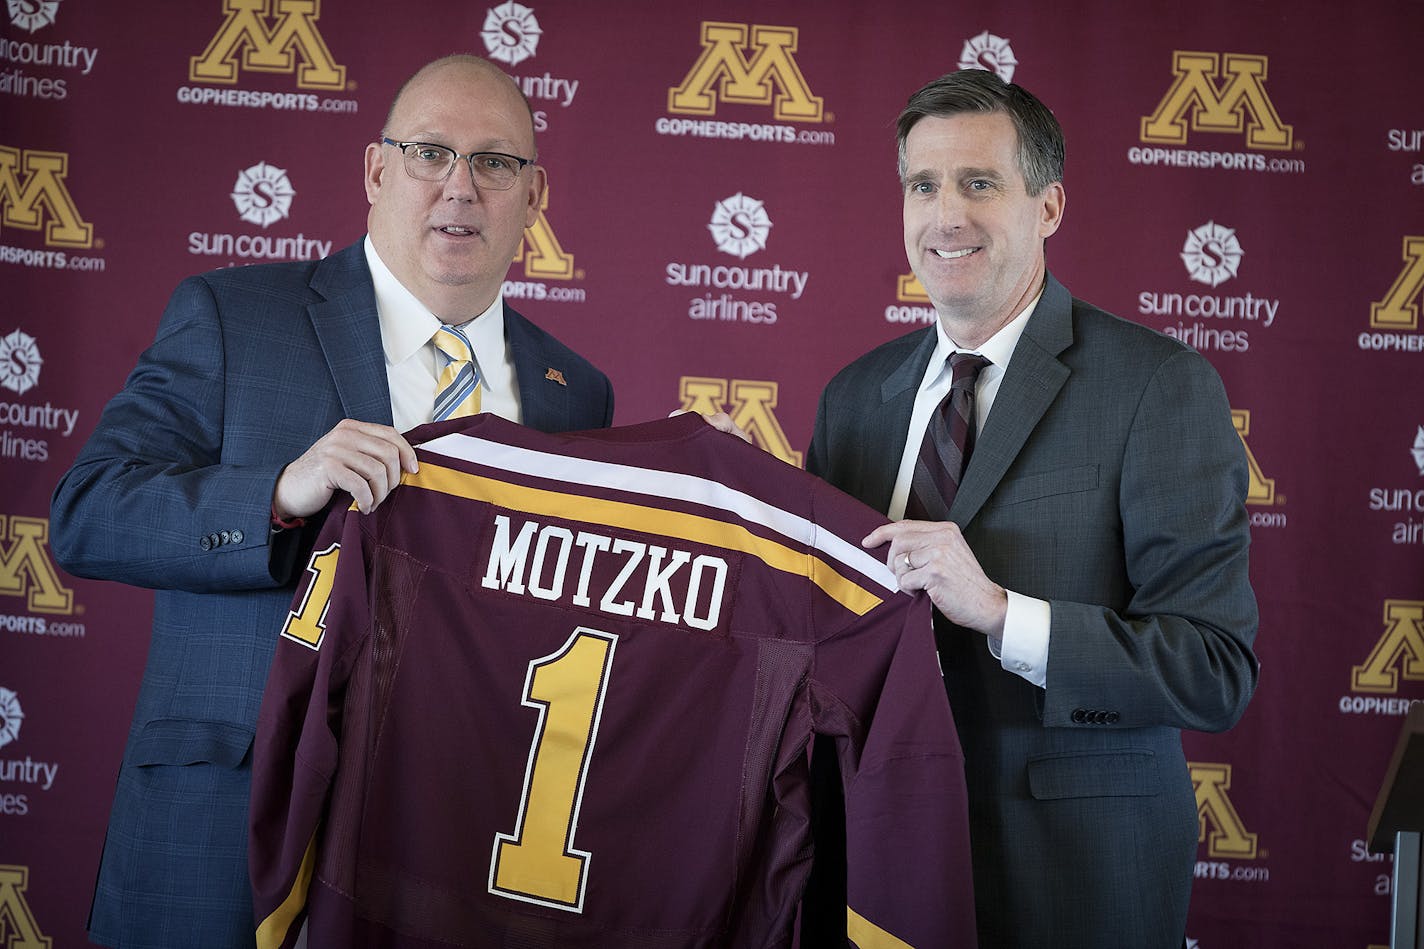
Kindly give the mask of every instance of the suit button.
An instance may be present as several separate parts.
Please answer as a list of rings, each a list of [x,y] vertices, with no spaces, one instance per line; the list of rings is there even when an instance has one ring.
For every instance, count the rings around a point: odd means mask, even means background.
[[[212,540],[210,535],[201,537],[199,543],[200,548],[204,551],[209,551],[212,547]]]
[[[1093,717],[1094,724],[1106,724],[1108,716],[1107,711],[1096,711]]]
[[[1079,724],[1085,723],[1087,720],[1087,712],[1083,709],[1075,709],[1072,714],[1072,721]]]
[[[1110,711],[1107,715],[1107,724],[1116,724],[1120,719],[1120,714],[1115,711]]]
[[[231,542],[235,544],[241,544],[244,539],[244,534],[240,529],[236,529],[231,532]]]
[[[220,545],[225,545],[229,543],[231,538],[231,533],[226,530],[220,532]]]

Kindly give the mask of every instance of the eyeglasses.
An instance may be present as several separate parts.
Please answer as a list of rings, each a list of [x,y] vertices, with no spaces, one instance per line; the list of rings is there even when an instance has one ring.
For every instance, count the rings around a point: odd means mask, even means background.
[[[380,142],[399,148],[403,154],[405,171],[413,178],[425,181],[445,181],[459,160],[466,160],[469,164],[474,182],[478,187],[493,190],[509,190],[524,167],[533,164],[533,160],[498,152],[472,152],[465,156],[448,147],[422,142],[399,142],[383,136]]]

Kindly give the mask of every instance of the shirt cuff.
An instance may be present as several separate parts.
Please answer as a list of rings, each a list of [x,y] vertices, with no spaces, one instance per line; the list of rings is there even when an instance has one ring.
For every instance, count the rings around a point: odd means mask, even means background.
[[[1041,688],[1046,688],[1046,678],[1051,616],[1051,608],[1047,601],[1018,594],[1012,591],[1006,591],[1008,602],[1002,639],[988,638],[990,653],[1001,662],[1002,667]]]

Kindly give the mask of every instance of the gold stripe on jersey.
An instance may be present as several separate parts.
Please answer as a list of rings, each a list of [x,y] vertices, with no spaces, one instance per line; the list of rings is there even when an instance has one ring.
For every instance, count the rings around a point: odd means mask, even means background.
[[[298,914],[305,906],[310,885],[314,872],[316,853],[316,833],[313,833],[288,896],[271,914],[261,921],[256,930],[256,949],[276,949],[281,946]]]
[[[866,919],[847,906],[847,935],[858,949],[914,949],[911,945],[888,932]]]
[[[847,579],[822,559],[752,533],[744,527],[712,518],[640,505],[530,487],[463,472],[425,462],[416,474],[402,474],[402,484],[465,498],[487,501],[515,510],[675,538],[750,554],[774,569],[807,578],[837,602],[858,615],[864,615],[883,601],[867,588]]]

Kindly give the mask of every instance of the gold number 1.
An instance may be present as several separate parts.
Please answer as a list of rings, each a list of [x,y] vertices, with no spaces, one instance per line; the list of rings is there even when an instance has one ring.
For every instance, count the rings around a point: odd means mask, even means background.
[[[496,833],[492,855],[489,890],[496,895],[581,913],[591,854],[573,848],[587,771],[597,733],[617,636],[580,626],[557,652],[529,663],[523,702],[541,713],[529,756],[517,825],[513,834]]]

